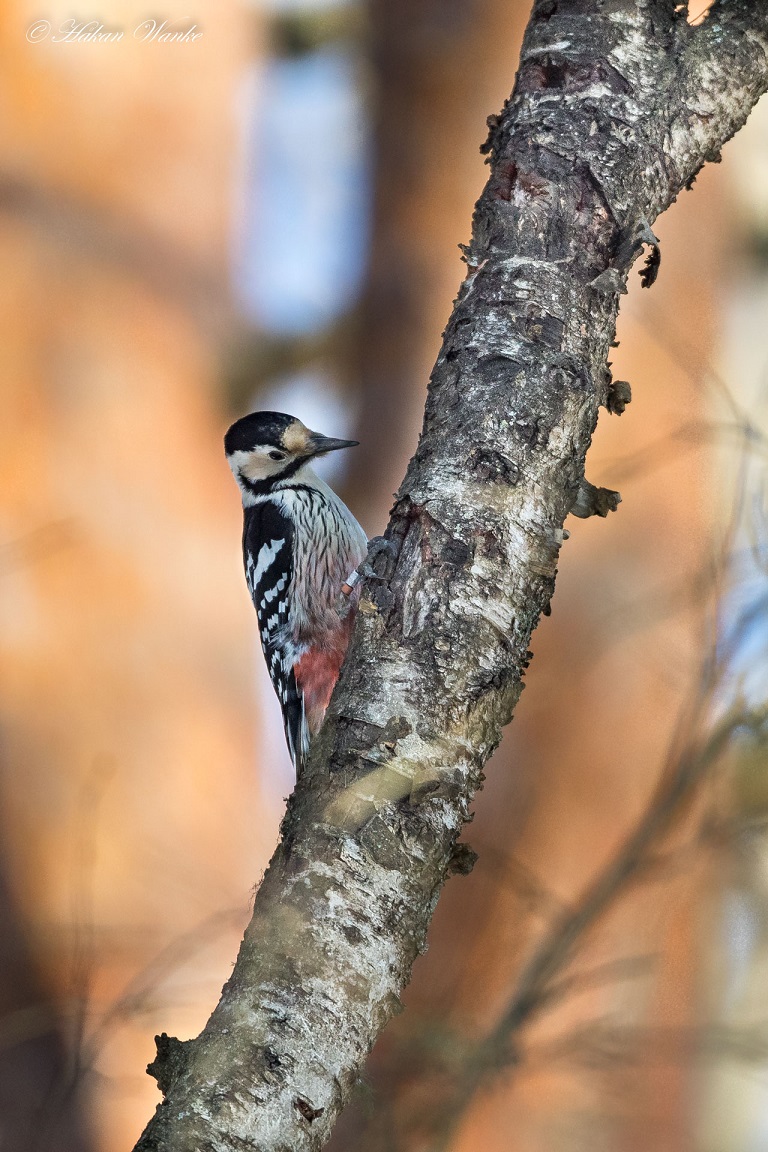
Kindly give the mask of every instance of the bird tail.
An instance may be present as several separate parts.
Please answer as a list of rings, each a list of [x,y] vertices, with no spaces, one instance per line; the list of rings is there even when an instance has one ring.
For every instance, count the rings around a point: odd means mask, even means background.
[[[310,734],[306,714],[303,694],[299,691],[295,678],[291,676],[288,688],[287,699],[284,704],[283,711],[285,733],[289,751],[298,780],[303,770],[308,755]]]

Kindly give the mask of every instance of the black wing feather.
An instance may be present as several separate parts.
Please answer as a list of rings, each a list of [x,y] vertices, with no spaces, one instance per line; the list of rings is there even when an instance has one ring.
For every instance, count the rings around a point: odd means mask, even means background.
[[[265,501],[245,510],[243,541],[243,556],[247,584],[256,610],[262,646],[269,673],[282,710],[286,738],[293,763],[298,775],[303,764],[307,742],[303,698],[297,686],[294,669],[298,655],[295,638],[291,635],[289,609],[293,578],[293,525],[274,502]]]

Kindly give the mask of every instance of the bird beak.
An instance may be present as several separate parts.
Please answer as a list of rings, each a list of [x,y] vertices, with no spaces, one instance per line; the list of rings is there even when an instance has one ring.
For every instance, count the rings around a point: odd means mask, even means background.
[[[313,431],[308,438],[307,443],[307,455],[312,457],[349,447],[357,446],[359,442],[351,440],[338,439],[327,437]]]

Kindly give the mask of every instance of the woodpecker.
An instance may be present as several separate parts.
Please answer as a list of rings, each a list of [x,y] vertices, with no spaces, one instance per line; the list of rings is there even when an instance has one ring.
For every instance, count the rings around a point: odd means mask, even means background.
[[[225,436],[225,455],[241,492],[244,515],[243,556],[247,584],[257,615],[263,653],[282,710],[286,741],[298,777],[305,762],[311,737],[318,732],[340,671],[350,637],[359,595],[354,574],[367,555],[367,536],[344,503],[311,468],[313,458],[354,445],[358,442],[322,436],[288,414],[256,411],[232,424]]]

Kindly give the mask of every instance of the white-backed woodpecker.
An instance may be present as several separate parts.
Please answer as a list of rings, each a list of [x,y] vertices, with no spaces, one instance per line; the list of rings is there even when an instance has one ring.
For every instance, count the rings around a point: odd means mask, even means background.
[[[353,446],[358,442],[326,437],[308,429],[300,420],[280,412],[255,412],[235,422],[225,434],[226,457],[241,491],[244,514],[243,555],[247,585],[257,613],[263,652],[281,706],[288,747],[298,776],[306,759],[311,737],[320,729],[349,641],[360,590],[346,583],[367,555],[367,537],[343,501],[312,471],[311,460],[326,453]]]

